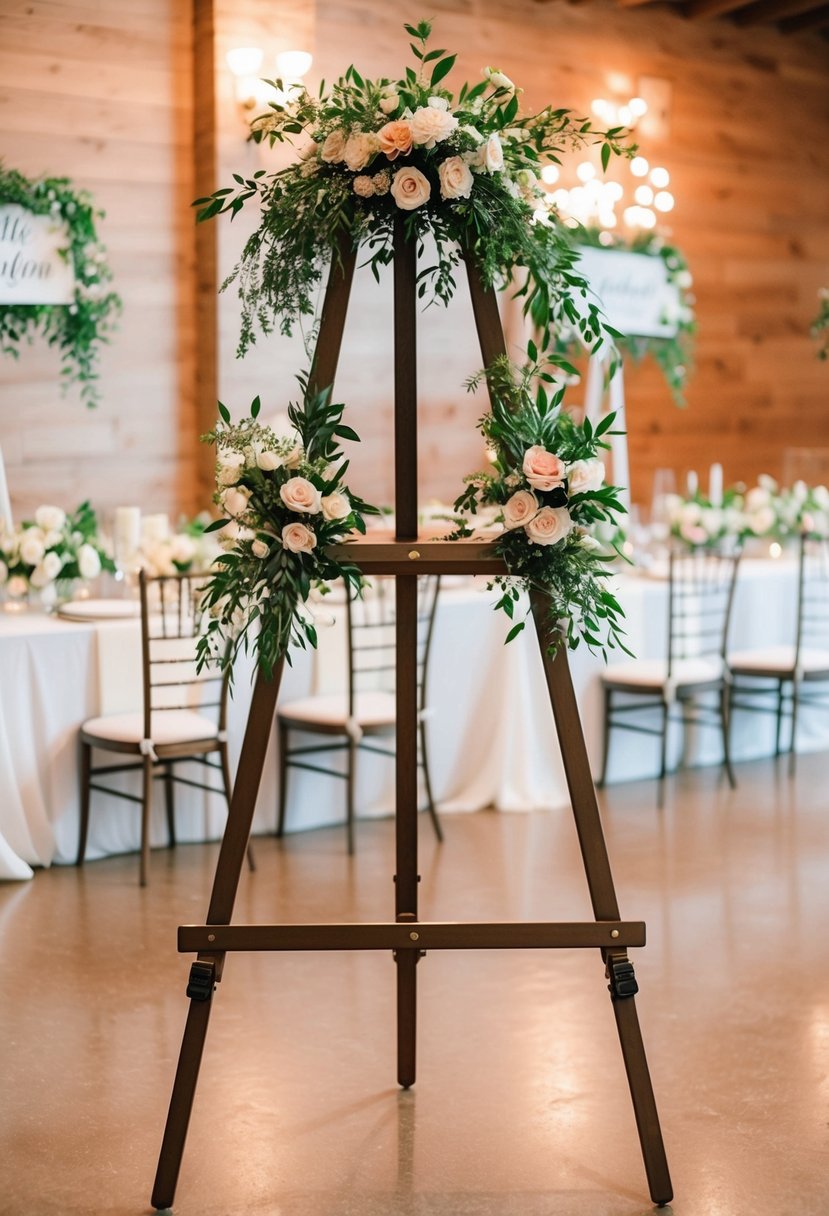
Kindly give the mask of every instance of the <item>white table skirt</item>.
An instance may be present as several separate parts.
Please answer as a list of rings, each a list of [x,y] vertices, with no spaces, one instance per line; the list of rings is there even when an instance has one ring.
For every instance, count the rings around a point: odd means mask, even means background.
[[[32,866],[74,861],[78,831],[78,730],[86,717],[138,707],[140,700],[139,640],[137,622],[74,623],[36,614],[0,614],[0,878],[27,878]],[[534,633],[531,627],[505,647],[506,619],[494,611],[484,581],[440,592],[430,669],[428,733],[433,786],[441,811],[473,811],[492,804],[502,811],[566,807],[568,796]],[[787,561],[745,561],[734,609],[740,649],[791,639],[796,567]],[[667,618],[665,581],[629,576],[619,579],[632,649],[642,658],[663,656]],[[344,783],[318,774],[290,770],[286,827],[290,831],[340,822],[344,817]],[[335,686],[344,673],[344,653],[336,626],[321,629],[319,654],[299,653],[285,670],[281,702]],[[139,848],[139,817],[135,804],[93,792],[87,857],[92,858]],[[582,647],[569,657],[593,770],[600,764],[602,723],[601,660]],[[177,790],[177,821],[180,840],[216,839],[225,823],[224,799],[181,786]],[[363,753],[358,760],[356,797],[359,815],[388,815],[394,807],[393,761]],[[616,781],[653,776],[657,765],[657,741],[621,732],[614,736],[608,779]],[[774,744],[771,716],[737,714],[733,738],[736,760],[770,753]],[[251,688],[251,662],[240,662],[229,717],[229,742],[234,765],[241,747]],[[272,735],[254,821],[254,832],[272,832],[276,817],[276,755]],[[720,763],[719,732],[701,727],[686,740],[685,763]],[[802,749],[829,748],[829,715],[805,710],[798,741]],[[153,808],[152,843],[163,846],[167,839],[161,797]],[[679,759],[680,735],[676,727],[671,738],[672,759]],[[136,777],[112,777],[135,791]]]

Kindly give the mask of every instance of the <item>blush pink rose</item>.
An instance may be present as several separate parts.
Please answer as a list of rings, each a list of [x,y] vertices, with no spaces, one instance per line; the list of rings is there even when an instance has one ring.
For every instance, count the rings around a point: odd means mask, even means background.
[[[431,185],[427,178],[417,169],[413,167],[407,167],[397,171],[394,176],[391,187],[391,193],[398,207],[405,210],[413,210],[422,205],[429,199],[431,192]]]
[[[316,537],[313,531],[300,522],[293,522],[282,529],[281,537],[284,548],[295,553],[311,553],[316,545]]]
[[[538,511],[539,505],[535,495],[525,490],[521,490],[513,494],[503,507],[504,523],[507,529],[523,528]]]
[[[542,491],[548,491],[562,485],[565,475],[565,466],[559,457],[549,452],[541,446],[535,445],[525,452],[522,468],[527,480],[534,489]]]
[[[552,545],[564,539],[572,529],[572,521],[568,510],[564,507],[557,508],[543,507],[527,524],[525,530],[527,535],[531,542],[542,545]]]
[[[385,124],[378,133],[380,150],[386,155],[389,160],[394,160],[400,155],[406,155],[411,152],[413,141],[411,125],[408,120],[401,119]]]
[[[321,493],[310,481],[302,477],[292,477],[280,487],[280,496],[284,504],[288,509],[301,513],[315,514],[321,510]]]

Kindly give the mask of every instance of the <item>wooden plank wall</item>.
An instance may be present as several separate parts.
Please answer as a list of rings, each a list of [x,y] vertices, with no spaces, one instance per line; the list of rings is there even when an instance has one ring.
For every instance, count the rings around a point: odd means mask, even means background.
[[[46,499],[70,508],[87,495],[105,511],[123,502],[173,512],[194,507],[194,356],[192,180],[191,5],[181,0],[132,0],[127,4],[89,0],[4,0],[0,7],[0,157],[27,174],[67,175],[91,192],[107,214],[99,233],[109,249],[117,288],[125,303],[119,329],[102,360],[102,404],[92,412],[81,405],[76,393],[62,399],[57,386],[58,357],[41,342],[24,350],[18,363],[6,358],[0,364],[0,443],[5,453],[15,512],[20,515]]]
[[[431,0],[438,45],[461,50],[455,79],[477,76],[484,64],[495,62],[525,86],[528,106],[550,102],[585,109],[593,97],[608,95],[610,73],[622,74],[634,92],[643,75],[669,81],[672,97],[667,138],[643,148],[654,162],[668,164],[677,201],[671,228],[693,265],[700,329],[697,371],[691,383],[688,410],[678,412],[653,365],[627,371],[634,496],[649,502],[654,468],[672,466],[680,473],[722,460],[727,481],[781,471],[788,446],[829,448],[829,365],[817,363],[807,331],[819,287],[829,281],[829,57],[825,40],[812,33],[789,38],[771,29],[737,27],[725,21],[690,22],[664,7],[622,11],[606,0],[574,5],[553,0]],[[478,364],[464,287],[451,309],[432,308],[422,316],[420,367],[422,423],[421,480],[424,496],[450,497],[483,454],[473,428],[481,403],[467,398],[460,385]],[[346,336],[339,385],[364,442],[355,460],[360,488],[380,501],[391,501],[389,289],[376,287],[359,281]],[[315,5],[291,5],[292,13],[316,9],[313,80],[331,77],[353,60],[371,75],[392,73],[406,62],[408,41],[400,25],[419,13],[408,0],[321,0]],[[282,338],[267,339],[242,363],[231,362],[236,302],[226,296],[221,305],[221,391],[242,405],[257,391],[276,410],[291,390],[291,375],[304,364],[302,349]],[[255,148],[225,142],[223,169],[269,163]],[[224,37],[232,38],[232,11],[251,11],[249,0],[226,6]],[[231,246],[225,242],[223,270],[228,270]]]

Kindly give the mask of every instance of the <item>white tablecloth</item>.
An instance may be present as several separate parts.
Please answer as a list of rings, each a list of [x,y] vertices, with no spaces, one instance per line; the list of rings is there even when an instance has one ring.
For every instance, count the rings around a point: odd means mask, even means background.
[[[138,627],[136,622],[74,623],[43,615],[0,613],[0,878],[29,878],[32,866],[74,861],[78,829],[78,729],[87,717],[138,707],[140,696]],[[476,810],[492,804],[504,811],[563,807],[569,801],[533,629],[504,647],[507,621],[494,611],[483,579],[475,584],[440,592],[430,672],[428,727],[433,788],[442,811]],[[741,649],[791,639],[796,571],[793,562],[744,561],[735,606],[736,643]],[[667,618],[665,581],[625,575],[618,588],[627,612],[631,648],[641,657],[663,656]],[[343,821],[344,782],[292,769],[286,826],[289,831]],[[138,849],[139,819],[135,805],[93,792],[88,858]],[[319,655],[301,652],[286,670],[280,700],[304,696],[345,676],[336,626],[320,629]],[[601,759],[601,660],[581,646],[569,659],[594,772]],[[181,840],[216,839],[224,829],[224,799],[178,786],[177,815]],[[358,760],[357,805],[359,815],[389,814],[394,804],[393,762],[363,753]],[[657,763],[657,741],[620,732],[614,738],[608,779],[615,781],[653,776]],[[736,760],[770,753],[774,722],[765,715],[739,714],[735,718],[734,753]],[[251,687],[251,668],[241,663],[229,717],[229,741],[234,764],[241,748]],[[273,740],[266,761],[253,831],[273,831],[276,814],[276,760]],[[687,740],[684,759],[689,763],[719,763],[721,751],[718,731],[701,729]],[[805,749],[829,747],[829,722],[818,710],[804,711],[798,745]],[[162,798],[154,809],[152,843],[166,843]],[[673,760],[678,759],[679,730],[672,737]]]

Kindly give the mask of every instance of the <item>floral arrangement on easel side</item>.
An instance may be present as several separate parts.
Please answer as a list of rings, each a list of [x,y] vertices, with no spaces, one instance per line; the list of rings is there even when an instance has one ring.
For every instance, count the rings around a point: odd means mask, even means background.
[[[11,601],[22,601],[34,590],[46,601],[68,598],[76,581],[86,582],[95,579],[102,571],[115,572],[115,565],[99,532],[96,513],[87,501],[69,515],[59,507],[46,504],[39,507],[32,520],[25,521],[14,531],[0,533],[0,587]]]
[[[49,344],[58,348],[61,357],[64,390],[74,383],[79,385],[82,399],[90,406],[98,402],[97,368],[101,345],[108,341],[121,301],[109,287],[112,277],[105,249],[98,239],[96,223],[104,214],[96,210],[87,192],[74,190],[68,179],[46,177],[32,180],[15,170],[8,169],[0,161],[0,204],[17,204],[37,215],[48,215],[67,232],[67,244],[61,255],[72,265],[75,283],[74,298],[70,304],[0,304],[0,352],[17,358],[24,340],[31,341],[35,332],[41,331]]]
[[[332,558],[326,550],[354,530],[365,533],[364,515],[377,512],[345,487],[344,478],[348,465],[339,446],[338,439],[359,440],[356,434],[342,423],[343,405],[331,403],[328,390],[310,393],[307,378],[299,377],[304,404],[287,407],[297,437],[282,437],[258,421],[260,399],[253,400],[249,416],[234,424],[225,405],[219,404],[220,422],[203,440],[215,444],[217,489],[214,499],[223,515],[207,531],[220,531],[219,540],[225,552],[214,564],[204,601],[212,617],[198,645],[200,665],[215,661],[230,665],[240,646],[247,650],[252,638],[261,666],[268,676],[291,644],[316,646],[316,633],[311,616],[302,608],[314,583],[343,579],[356,590],[362,585],[358,567]]]
[[[564,388],[557,386],[549,365],[532,342],[528,345],[529,363],[520,371],[504,356],[468,382],[471,391],[486,377],[493,407],[479,422],[492,459],[492,469],[467,476],[467,488],[454,505],[461,516],[474,516],[482,506],[499,506],[504,532],[495,544],[510,573],[493,580],[503,593],[495,606],[513,620],[521,602],[520,593],[539,591],[549,598],[550,617],[565,624],[567,644],[574,650],[582,638],[591,650],[627,650],[621,625],[623,609],[604,583],[610,559],[592,533],[597,525],[613,525],[625,510],[615,486],[605,484],[601,450],[608,447],[604,437],[611,433],[615,415],[609,413],[594,429],[588,418],[578,425],[563,407]],[[474,531],[466,518],[452,537],[468,536]],[[525,626],[523,618],[514,623],[505,640],[511,641]]]
[[[502,71],[486,67],[482,81],[453,93],[444,83],[457,56],[428,46],[431,25],[406,25],[416,63],[398,79],[366,80],[353,66],[327,91],[314,98],[305,88],[272,81],[276,98],[252,126],[252,139],[297,145],[299,160],[276,173],[258,172],[197,201],[200,222],[258,203],[262,218],[223,289],[236,282],[242,310],[240,356],[255,342],[257,329],[290,334],[296,324],[313,317],[308,340],[316,335],[315,300],[325,267],[341,259],[344,250],[365,247],[374,277],[394,258],[394,233],[402,219],[406,236],[423,252],[430,237],[436,255],[418,277],[418,296],[447,303],[455,290],[455,273],[464,256],[471,260],[486,287],[508,287],[515,270],[526,271],[518,291],[544,350],[542,380],[551,366],[570,376],[576,369],[551,345],[554,330],[566,324],[593,353],[609,340],[613,372],[616,333],[606,324],[580,273],[568,230],[546,206],[536,176],[539,167],[588,142],[599,145],[604,168],[612,155],[633,155],[622,127],[601,131],[564,108],[522,113],[519,90]],[[208,438],[218,445],[218,501],[223,508],[226,552],[217,562],[209,593],[214,617],[202,648],[202,662],[221,655],[229,638],[233,652],[252,635],[265,671],[270,671],[291,642],[315,644],[316,634],[302,607],[314,580],[344,579],[356,588],[361,583],[357,568],[334,560],[324,548],[364,525],[362,516],[372,509],[345,490],[333,437],[356,438],[340,421],[343,409],[301,380],[305,403],[290,410],[301,444],[278,439],[257,422],[258,399],[249,418],[235,426],[223,406],[221,424]],[[586,425],[579,429],[562,410],[560,392],[536,410],[537,433],[528,443],[573,466],[558,482],[571,508],[573,530],[548,531],[548,490],[531,487],[537,509],[521,535],[509,529],[501,545],[512,574],[527,586],[544,587],[557,614],[568,617],[571,646],[580,637],[598,647],[602,621],[607,624],[607,645],[621,647],[618,604],[597,582],[601,559],[583,529],[621,509],[611,487],[588,484],[573,490],[604,440]],[[504,381],[504,403],[485,428],[501,449],[502,479],[491,479],[472,497],[505,506],[518,435],[531,432],[526,382],[506,393],[506,372],[494,370]],[[518,590],[505,583],[501,606],[509,613]]]

